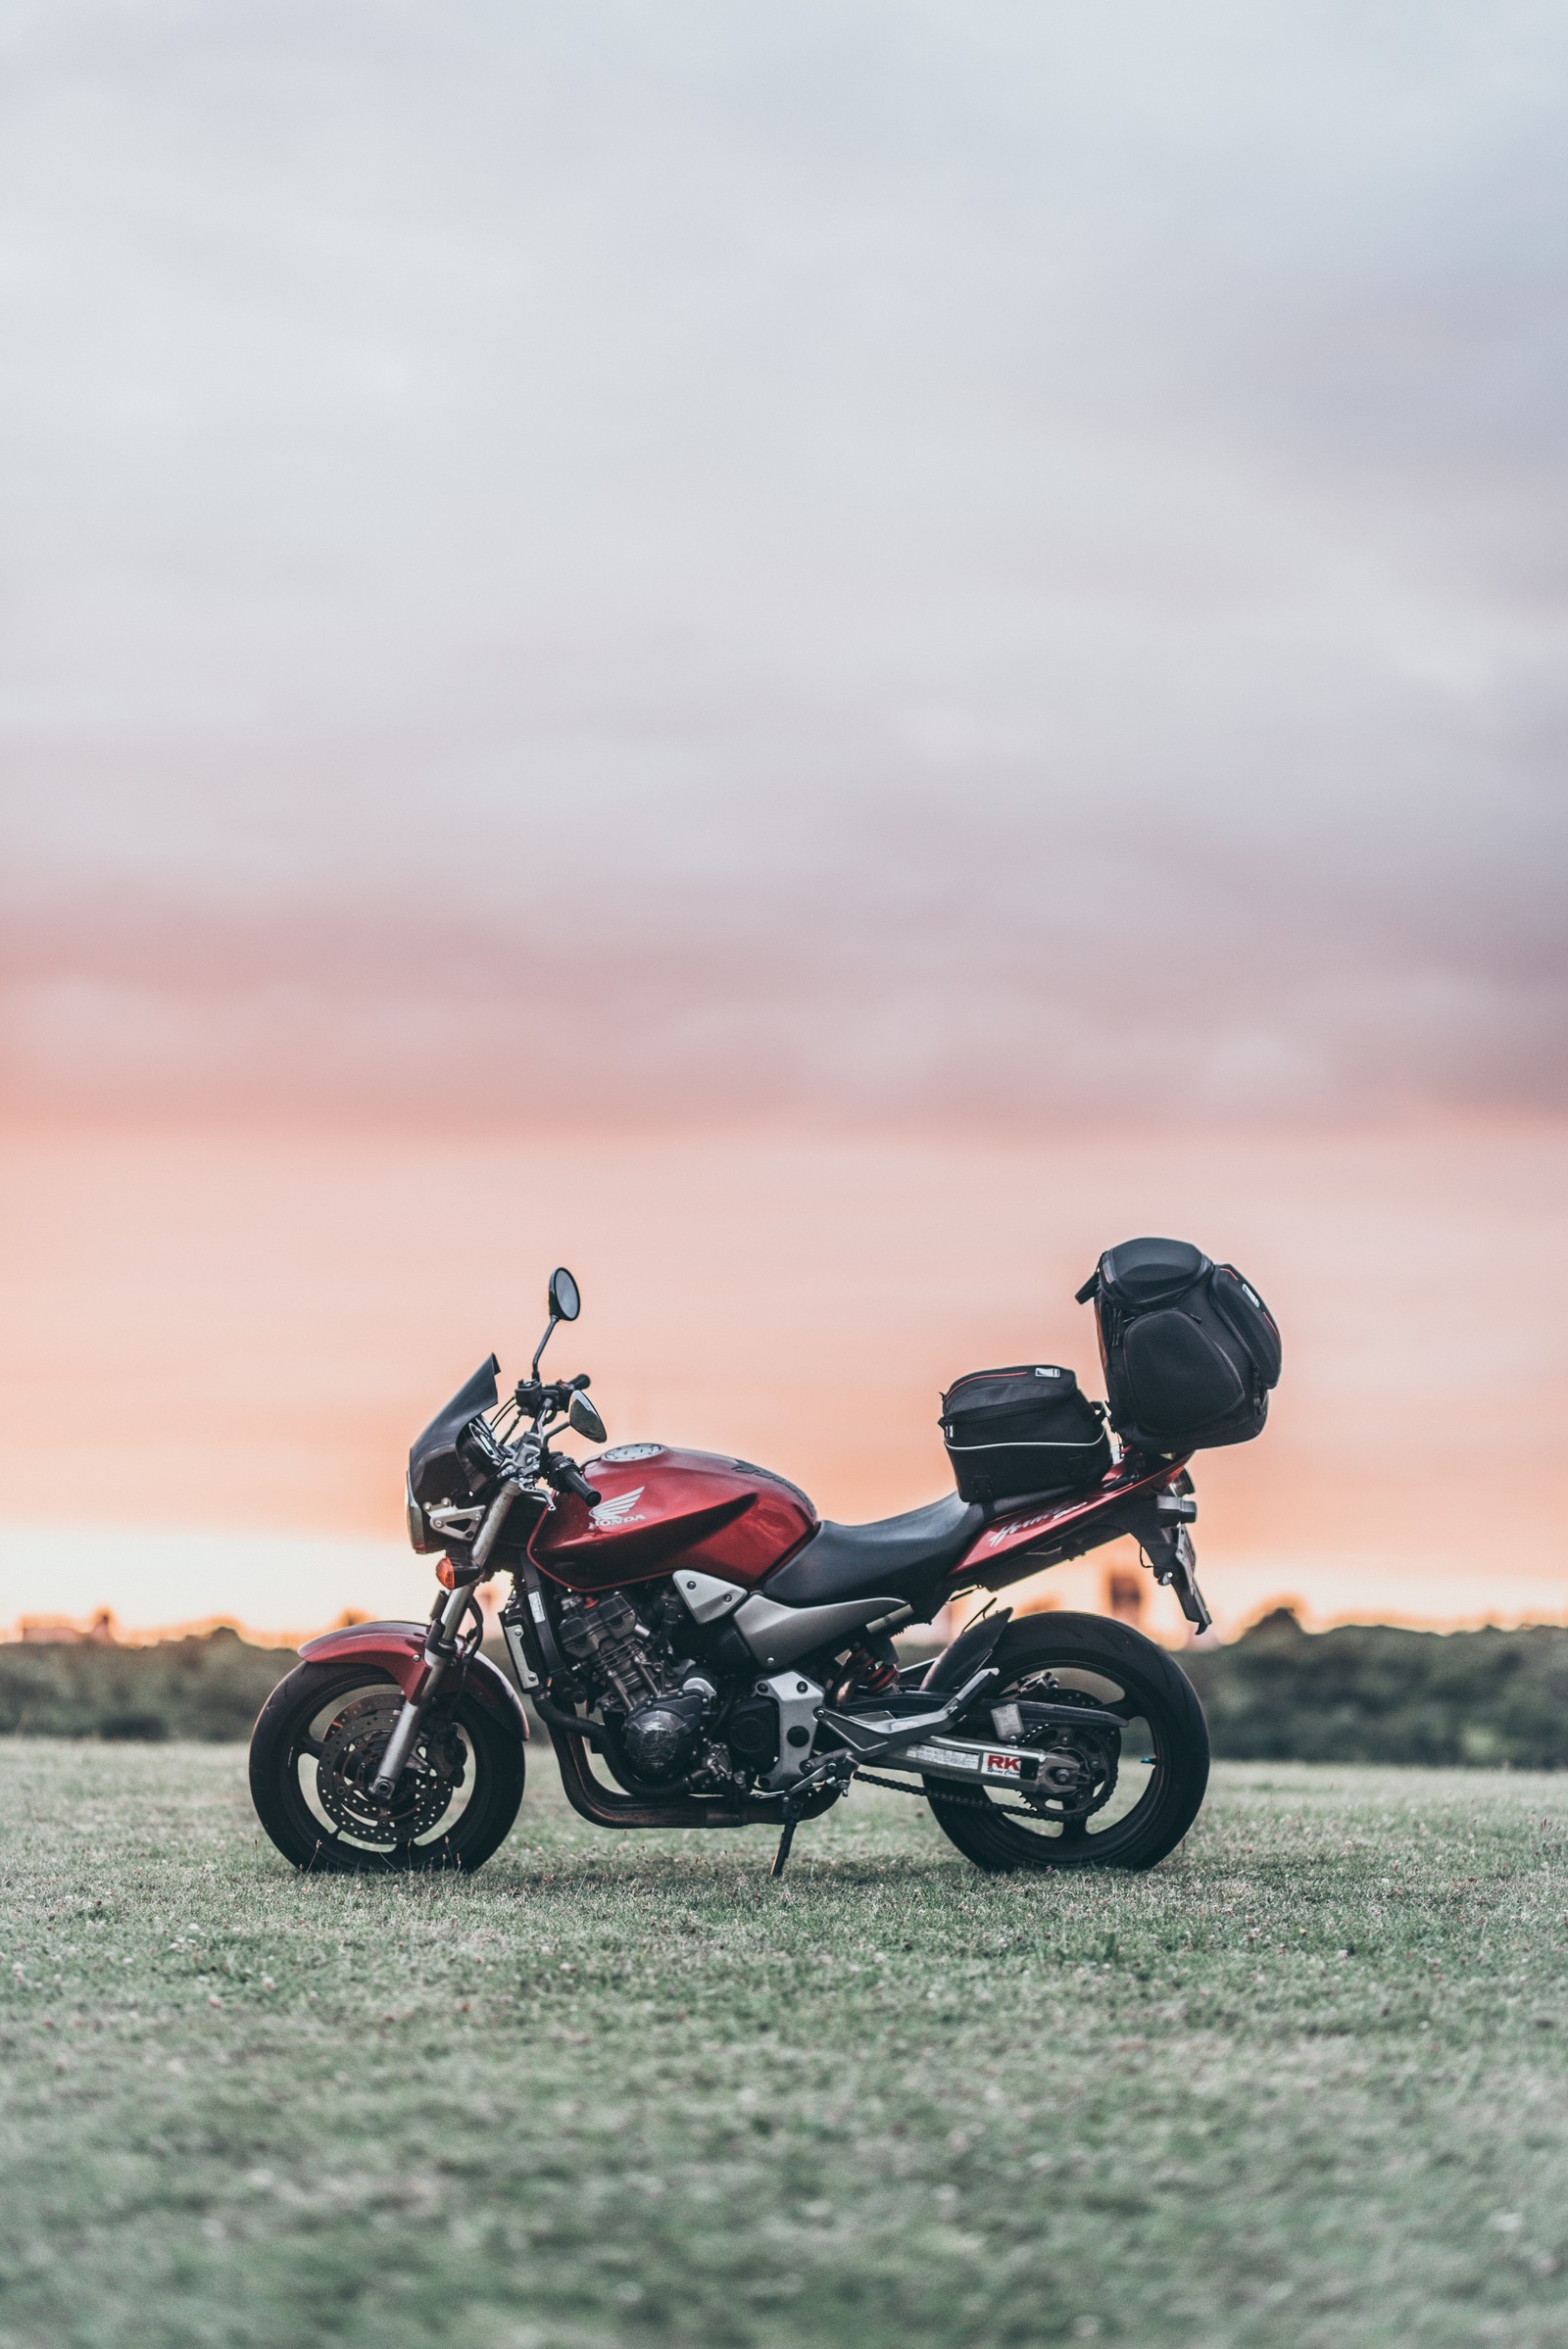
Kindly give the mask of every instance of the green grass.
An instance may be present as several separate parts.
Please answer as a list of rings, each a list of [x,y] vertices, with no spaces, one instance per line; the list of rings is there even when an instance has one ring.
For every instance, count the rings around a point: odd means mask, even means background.
[[[951,1851],[915,1804],[869,1793],[801,1835],[790,1881],[769,1885],[767,1835],[610,1836],[564,1811],[544,1751],[516,1836],[478,1879],[421,1884],[296,1879],[256,1834],[236,1748],[0,1745],[5,1827],[0,2344],[360,2344],[585,2349],[596,2343],[1036,2345],[1059,2341],[1348,2349],[1377,2342],[1559,2344],[1568,2330],[1568,1779],[1232,1765],[1185,1850],[1150,1878],[986,1880]]]

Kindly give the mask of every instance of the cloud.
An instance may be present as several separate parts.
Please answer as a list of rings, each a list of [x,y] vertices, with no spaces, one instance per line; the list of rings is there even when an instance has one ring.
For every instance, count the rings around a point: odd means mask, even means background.
[[[1220,1112],[1564,1104],[1564,250],[1556,189],[1568,34],[1549,14],[1342,10],[1287,24],[1244,11],[806,7],[777,22],[709,6],[379,11],[327,7],[39,11],[14,31],[5,173],[13,218],[0,751],[8,772],[0,1045],[13,1097],[35,1106],[400,1108],[413,1093],[450,1114],[756,1115],[759,1111],[1036,1124],[1076,1108]]]

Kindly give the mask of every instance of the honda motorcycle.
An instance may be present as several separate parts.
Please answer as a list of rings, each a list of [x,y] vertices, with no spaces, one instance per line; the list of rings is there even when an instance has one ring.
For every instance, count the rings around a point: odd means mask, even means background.
[[[1188,1451],[1152,1448],[1159,1427],[1112,1454],[1099,1405],[1045,1383],[1073,1377],[1051,1367],[977,1375],[1003,1387],[967,1418],[956,1388],[944,1422],[961,1490],[928,1506],[864,1526],[820,1522],[808,1496],[783,1477],[727,1456],[651,1443],[620,1444],[580,1462],[559,1446],[568,1433],[603,1448],[609,1440],[584,1377],[543,1381],[539,1362],[558,1324],[578,1316],[578,1286],[564,1268],[549,1283],[549,1323],[527,1375],[503,1399],[492,1355],[418,1437],[409,1457],[408,1529],[416,1551],[440,1554],[429,1621],[363,1623],[313,1639],[262,1710],[251,1746],[255,1809],[273,1843],[299,1868],[350,1872],[479,1867],[507,1836],[522,1801],[528,1703],[550,1737],[569,1802],[604,1828],[776,1828],[779,1875],[797,1828],[867,1782],[922,1798],[957,1849],[987,1871],[1152,1866],[1184,1836],[1202,1801],[1209,1763],[1205,1723],[1193,1687],[1168,1653],[1123,1623],[1079,1614],[985,1612],[929,1663],[900,1665],[893,1635],[931,1620],[959,1594],[992,1590],[1129,1534],[1200,1631],[1209,1620],[1194,1576]],[[1117,1301],[1107,1270],[1126,1249],[1102,1257],[1096,1297],[1107,1373],[1120,1377],[1152,1317],[1147,1297]],[[511,1583],[498,1619],[514,1680],[484,1653],[480,1588],[500,1575]],[[1092,1417],[1067,1442],[1027,1436],[1066,1399]],[[1179,1346],[1203,1323],[1178,1291]],[[1208,1294],[1223,1271],[1193,1250]],[[986,1492],[1033,1475],[1035,1493]]]

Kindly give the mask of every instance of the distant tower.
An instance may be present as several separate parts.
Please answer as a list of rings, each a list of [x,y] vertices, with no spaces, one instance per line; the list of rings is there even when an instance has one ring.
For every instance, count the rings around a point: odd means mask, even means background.
[[[1139,1571],[1122,1567],[1107,1568],[1104,1577],[1104,1610],[1108,1615],[1134,1626],[1142,1621],[1145,1599],[1145,1579]]]

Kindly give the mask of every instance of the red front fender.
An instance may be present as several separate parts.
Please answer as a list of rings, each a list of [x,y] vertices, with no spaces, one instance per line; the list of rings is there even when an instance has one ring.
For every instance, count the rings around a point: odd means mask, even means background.
[[[365,1661],[374,1663],[387,1672],[410,1698],[416,1695],[423,1676],[423,1651],[428,1629],[426,1624],[396,1621],[384,1621],[360,1624],[331,1631],[303,1643],[297,1652],[308,1662]]]
[[[383,1669],[410,1699],[417,1695],[424,1674],[423,1653],[429,1627],[423,1623],[385,1621],[360,1624],[331,1631],[304,1643],[297,1651],[306,1662],[363,1662]],[[516,1690],[493,1662],[483,1655],[474,1655],[466,1667],[465,1684],[483,1705],[508,1723],[524,1741],[530,1736],[526,1716]]]

